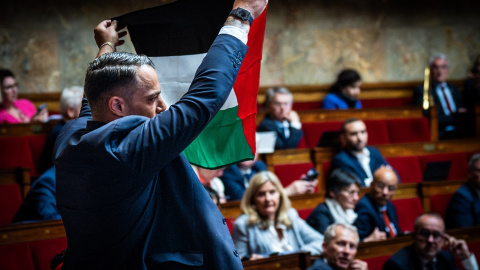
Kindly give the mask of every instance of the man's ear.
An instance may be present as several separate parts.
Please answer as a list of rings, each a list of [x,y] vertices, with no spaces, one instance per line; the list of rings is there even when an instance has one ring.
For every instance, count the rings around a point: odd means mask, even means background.
[[[128,115],[127,110],[128,110],[127,105],[125,101],[122,97],[114,96],[112,96],[109,100],[108,105],[109,109],[112,113],[118,117],[123,117]]]

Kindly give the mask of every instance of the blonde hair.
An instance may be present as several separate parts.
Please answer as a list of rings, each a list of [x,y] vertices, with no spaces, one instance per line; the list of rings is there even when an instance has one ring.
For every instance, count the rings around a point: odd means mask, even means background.
[[[268,171],[264,171],[256,174],[252,177],[242,199],[240,206],[242,210],[248,217],[248,224],[259,224],[259,229],[267,229],[270,225],[269,220],[261,215],[256,208],[255,201],[256,194],[262,185],[268,182],[272,183],[280,194],[279,206],[277,210],[276,219],[276,224],[282,224],[288,227],[292,226],[292,222],[287,215],[287,210],[291,207],[291,203],[288,197],[284,191],[283,187],[278,178],[274,173]]]

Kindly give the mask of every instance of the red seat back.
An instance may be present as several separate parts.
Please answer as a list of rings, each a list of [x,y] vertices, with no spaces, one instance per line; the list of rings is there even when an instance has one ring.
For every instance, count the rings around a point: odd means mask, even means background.
[[[467,153],[445,153],[443,154],[436,154],[424,156],[420,156],[420,162],[423,174],[425,171],[425,169],[428,162],[445,161],[451,161],[451,165],[447,180],[457,180],[466,179],[468,174],[468,170]]]
[[[430,136],[430,132],[429,125],[427,118],[423,117],[419,118],[393,119],[389,119],[387,122],[388,131],[391,143],[399,143],[422,142],[427,142],[431,140]]]
[[[34,266],[33,261],[28,243],[15,243],[17,244],[0,245],[0,269],[17,270],[35,270]]]
[[[302,174],[306,174],[308,170],[314,167],[313,163],[309,162],[307,163],[287,164],[275,165],[274,167],[274,171],[276,175],[277,175],[283,186],[284,187],[286,187],[296,180],[299,180]]]
[[[54,257],[56,255],[62,252],[67,246],[67,242],[66,238],[59,238],[55,239],[49,239],[31,242],[29,243],[32,254],[32,256],[35,267],[36,270],[50,270],[50,262]]]
[[[382,270],[384,264],[390,257],[390,255],[385,255],[383,256],[373,257],[365,259],[361,259],[366,262],[367,262],[369,270]]]
[[[408,106],[412,104],[412,98],[392,98],[390,99],[362,99],[361,101],[363,109],[364,108],[382,108],[397,107],[401,107]]]
[[[313,110],[320,109],[322,104],[318,101],[315,101],[311,102],[294,102],[292,105],[292,110],[298,111],[307,110]]]
[[[31,149],[29,140],[27,136],[20,137],[0,137],[0,168],[5,168],[26,167],[30,168],[31,175],[35,175],[35,168],[32,157],[31,153]]]
[[[446,211],[449,201],[453,194],[435,194],[437,195],[432,195],[429,197],[430,205],[430,210],[439,214],[444,218],[445,218]]]
[[[304,131],[304,135],[306,146],[309,148],[315,148],[317,145],[323,133],[327,131],[340,131],[342,126],[343,122],[339,121],[335,121],[333,122],[313,122],[303,123],[302,126],[302,130]]]
[[[6,185],[0,185],[0,225],[11,224],[13,218],[20,207],[22,203],[22,198],[20,188],[18,184],[10,184]]]
[[[390,143],[386,120],[364,120],[368,133],[368,145],[386,144]]]
[[[42,152],[47,138],[47,134],[44,134],[40,135],[33,135],[28,137],[30,146],[33,164],[35,168],[34,174],[31,175],[33,176],[39,176],[38,174],[40,171],[40,161]]]
[[[423,177],[422,170],[420,166],[419,156],[408,156],[406,157],[392,157],[386,158],[387,162],[396,170],[401,180],[401,183],[417,183],[422,181]]]
[[[395,199],[391,201],[395,205],[396,213],[397,211],[398,222],[402,232],[407,232],[405,231],[413,232],[414,228],[415,219],[423,212],[421,201],[419,197],[415,197],[413,198]]]
[[[303,218],[301,219],[306,220],[310,214],[313,210],[313,208],[307,208],[309,209],[305,209],[297,210],[298,213],[300,218]]]

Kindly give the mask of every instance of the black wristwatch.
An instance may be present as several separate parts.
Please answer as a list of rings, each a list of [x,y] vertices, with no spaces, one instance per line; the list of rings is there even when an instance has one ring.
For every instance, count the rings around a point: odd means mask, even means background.
[[[253,23],[253,18],[250,12],[247,10],[240,7],[235,9],[230,12],[229,16],[231,15],[243,21],[249,21],[250,25]]]

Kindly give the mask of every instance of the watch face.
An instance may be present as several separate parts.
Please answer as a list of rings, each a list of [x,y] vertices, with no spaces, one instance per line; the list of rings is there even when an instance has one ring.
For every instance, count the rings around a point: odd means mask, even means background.
[[[239,16],[240,17],[245,20],[248,19],[248,15],[249,15],[247,10],[243,9],[238,9],[237,13]]]

